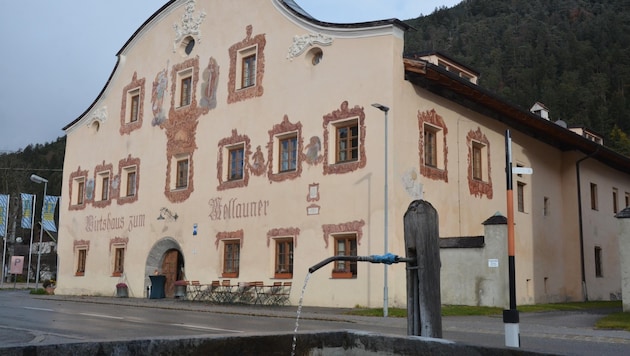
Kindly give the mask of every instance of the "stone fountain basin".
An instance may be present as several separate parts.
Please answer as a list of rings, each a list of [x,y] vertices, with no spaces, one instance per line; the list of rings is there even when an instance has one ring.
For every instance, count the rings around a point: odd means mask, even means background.
[[[9,347],[0,347],[0,355],[38,355],[42,356],[55,355],[164,355],[291,355],[294,333],[279,334],[275,333],[263,334],[246,334],[211,336],[188,338],[169,338],[71,343],[40,345],[29,345]],[[414,336],[398,336],[350,330],[343,331],[319,332],[298,332],[297,337],[296,355],[316,355],[320,356],[339,355],[468,355],[540,355],[537,353],[527,352],[519,349],[495,348],[467,345],[446,340]]]

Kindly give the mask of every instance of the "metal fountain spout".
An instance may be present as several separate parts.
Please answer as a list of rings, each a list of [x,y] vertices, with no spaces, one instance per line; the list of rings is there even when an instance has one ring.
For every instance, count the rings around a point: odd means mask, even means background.
[[[406,258],[395,255],[391,253],[387,253],[383,255],[357,256],[342,256],[344,255],[333,256],[323,260],[320,262],[309,268],[309,273],[313,273],[324,266],[332,262],[337,261],[348,261],[355,262],[359,261],[363,262],[391,264],[402,262],[413,262],[416,260],[413,258]]]

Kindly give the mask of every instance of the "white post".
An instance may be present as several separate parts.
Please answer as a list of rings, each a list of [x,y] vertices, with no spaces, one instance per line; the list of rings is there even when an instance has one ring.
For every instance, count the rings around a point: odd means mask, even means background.
[[[377,103],[373,103],[372,106],[384,112],[384,143],[385,147],[384,168],[384,254],[388,254],[388,115],[389,107]],[[383,263],[384,269],[384,277],[383,300],[383,316],[388,318],[388,265]]]

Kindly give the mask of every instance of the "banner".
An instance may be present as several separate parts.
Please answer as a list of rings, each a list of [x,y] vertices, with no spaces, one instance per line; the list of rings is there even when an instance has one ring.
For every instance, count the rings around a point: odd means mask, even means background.
[[[54,215],[58,198],[57,196],[45,196],[44,199],[42,211],[42,223],[44,230],[55,232],[57,232],[54,217]]]
[[[12,256],[11,258],[11,262],[10,273],[13,274],[23,274],[24,256]]]
[[[22,207],[22,214],[21,227],[29,229],[32,228],[33,206],[33,195],[24,193],[21,193]]]
[[[8,213],[9,195],[0,195],[0,236],[5,236],[7,228],[8,220]]]

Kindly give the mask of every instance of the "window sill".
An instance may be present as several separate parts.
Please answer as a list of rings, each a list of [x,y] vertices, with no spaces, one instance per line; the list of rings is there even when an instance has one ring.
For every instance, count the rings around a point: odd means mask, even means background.
[[[80,276],[80,277],[84,276],[84,272],[77,272],[76,271],[75,276]]]
[[[274,276],[275,279],[292,279],[293,275],[292,273],[275,273]]]
[[[332,278],[337,279],[348,279],[355,278],[352,273],[353,272],[334,272],[333,270],[332,274]]]
[[[229,273],[222,273],[222,278],[238,278],[239,273],[237,272],[233,272]]]
[[[121,277],[123,273],[124,272],[115,272],[111,274],[113,275],[111,276],[116,277]]]

